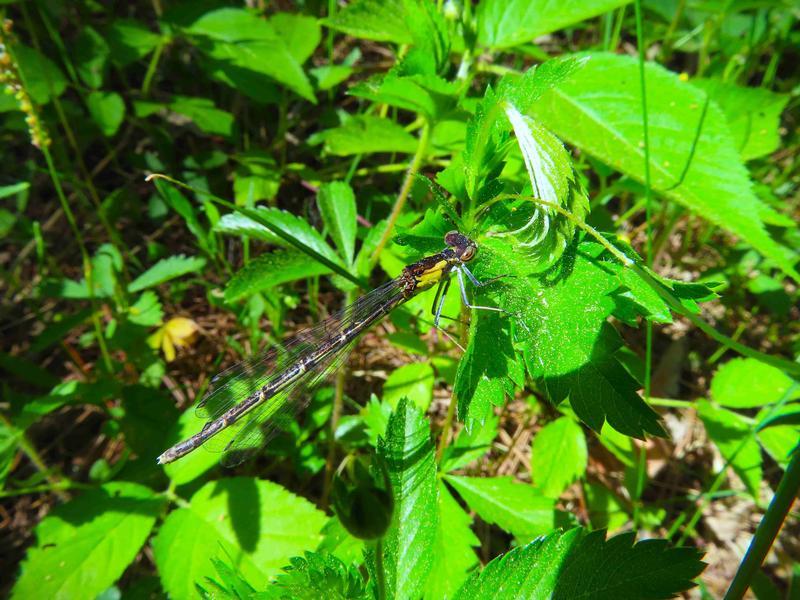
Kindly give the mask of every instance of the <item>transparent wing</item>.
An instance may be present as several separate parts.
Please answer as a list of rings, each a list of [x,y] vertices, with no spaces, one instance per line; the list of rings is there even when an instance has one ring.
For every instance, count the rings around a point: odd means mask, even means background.
[[[234,446],[246,446],[259,436],[264,437],[265,429],[275,430],[266,423],[295,414],[307,405],[310,392],[330,374],[332,364],[340,365],[347,356],[349,346],[325,353],[323,348],[335,346],[344,330],[365,320],[401,290],[402,282],[395,278],[358,299],[352,304],[310,328],[303,330],[276,346],[232,366],[214,377],[207,392],[196,408],[196,415],[210,422],[218,418],[233,406],[265,387],[278,382],[287,369],[309,353],[319,353],[320,359],[301,376],[294,380],[279,392],[245,415],[233,440],[227,444],[216,443],[212,437],[203,446],[212,451],[235,450]],[[265,439],[256,446],[260,447],[269,440]]]
[[[307,408],[312,398],[315,388],[343,366],[355,343],[355,341],[325,356],[316,367],[308,372],[305,377],[299,378],[276,395],[247,415],[246,422],[233,437],[222,449],[224,453],[221,462],[225,467],[233,467],[250,458],[273,439],[280,431],[287,430],[300,413]]]

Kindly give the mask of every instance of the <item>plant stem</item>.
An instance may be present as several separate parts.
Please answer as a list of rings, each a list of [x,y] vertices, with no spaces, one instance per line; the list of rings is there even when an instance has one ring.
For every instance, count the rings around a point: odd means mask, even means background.
[[[387,226],[374,251],[370,259],[370,264],[374,265],[391,236],[393,232],[395,224],[409,196],[414,179],[420,167],[428,149],[431,128],[430,123],[426,122],[421,129],[418,145],[407,172],[399,193],[387,222]]]
[[[325,467],[323,487],[320,503],[322,510],[327,509],[333,474],[337,446],[335,436],[336,430],[341,416],[343,405],[345,382],[346,384],[346,368],[342,367],[337,371],[335,386],[335,392],[330,421],[330,435]],[[344,306],[350,306],[354,300],[354,293],[352,290],[345,293]]]
[[[385,600],[386,595],[385,577],[383,559],[383,539],[379,538],[376,543],[375,550],[376,589],[378,600]]]
[[[725,596],[724,600],[734,600],[743,598],[755,574],[760,567],[773,544],[783,524],[794,501],[800,492],[800,452],[796,448],[766,512],[760,521],[749,547]]]

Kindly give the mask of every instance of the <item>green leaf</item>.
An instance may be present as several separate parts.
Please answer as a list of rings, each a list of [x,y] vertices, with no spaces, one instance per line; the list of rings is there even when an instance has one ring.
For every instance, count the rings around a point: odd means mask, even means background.
[[[433,398],[434,375],[432,366],[426,362],[406,364],[394,370],[389,376],[384,384],[383,391],[383,400],[395,408],[401,399],[405,398],[411,402],[418,408],[424,412],[428,409]]]
[[[228,283],[225,289],[224,295],[226,302],[233,302],[284,283],[318,275],[329,273],[330,269],[320,263],[310,260],[308,256],[294,250],[280,250],[264,254],[252,260],[234,275]]]
[[[234,180],[234,194],[236,204],[240,206],[252,206],[256,202],[262,200],[273,200],[276,196],[280,187],[281,179],[281,172],[276,162],[268,153],[258,150],[250,150],[236,155],[237,165]]]
[[[449,81],[432,74],[424,75],[400,76],[393,71],[384,76],[375,76],[350,88],[349,94],[368,99],[375,103],[384,103],[425,116],[431,122],[436,122],[452,111],[457,99],[460,89],[458,82]]]
[[[554,597],[553,593],[557,586],[560,574],[573,549],[579,544],[582,530],[574,529],[564,533],[554,533],[531,542],[525,546],[516,548],[492,560],[480,571],[476,571],[454,596],[455,600],[501,600],[534,600]]]
[[[162,307],[157,295],[152,291],[148,290],[143,293],[129,309],[128,318],[130,322],[140,325],[150,327],[155,326],[161,323],[163,319],[163,312]]]
[[[254,478],[236,477],[207,483],[194,494],[187,508],[181,508],[170,513],[152,543],[154,557],[164,589],[173,599],[196,598],[195,582],[201,582],[212,569],[212,559],[230,557],[240,574],[256,589],[263,589],[269,580],[294,556],[315,548],[321,539],[320,531],[326,520],[325,516],[306,500],[291,493],[275,483]]]
[[[771,407],[765,407],[755,417],[756,422],[760,424],[757,433],[757,437],[760,444],[781,467],[786,468],[793,452],[797,447],[800,436],[800,403],[788,403],[773,411]]]
[[[266,589],[266,598],[301,600],[317,600],[321,598],[333,600],[366,600],[372,597],[367,593],[364,581],[358,569],[352,565],[347,565],[332,554],[315,552],[306,552],[304,557],[294,557],[290,559],[290,565],[283,569],[284,573],[279,574],[272,586]]]
[[[86,99],[88,109],[92,118],[99,127],[104,136],[111,137],[117,132],[125,116],[125,105],[121,96],[115,92],[92,91]]]
[[[12,591],[11,598],[70,598],[95,597],[117,581],[144,544],[165,502],[146,487],[132,483],[110,483],[86,492],[69,502],[56,508],[36,526],[37,542],[29,549],[21,569],[21,574]]]
[[[552,531],[556,526],[555,500],[543,496],[531,485],[516,482],[513,477],[469,477],[446,475],[445,479],[480,517],[488,523],[495,524],[525,542],[535,537]]]
[[[690,82],[705,91],[722,110],[728,122],[735,145],[744,161],[769,154],[778,149],[780,142],[779,128],[781,114],[789,99],[789,95],[775,93],[764,88],[744,87],[716,79],[695,79]]]
[[[378,454],[385,462],[391,484],[394,507],[391,524],[383,540],[385,585],[390,598],[410,598],[420,596],[433,563],[432,550],[435,544],[439,517],[436,481],[436,469],[428,422],[420,411],[404,398],[399,403],[389,422],[385,439],[379,440]]]
[[[270,244],[281,245],[286,245],[285,241],[264,226],[238,212],[234,212],[224,215],[215,225],[213,231],[230,235],[239,235],[246,236],[266,242]],[[257,210],[264,210],[264,207],[258,207]]]
[[[480,546],[480,541],[471,529],[472,519],[460,506],[450,493],[445,485],[440,481],[438,485],[440,518],[436,533],[435,545],[432,550],[434,561],[425,588],[424,598],[431,600],[437,600],[443,598],[451,598],[467,577],[469,572],[479,563],[474,549]]]
[[[728,362],[718,369],[711,382],[711,396],[716,403],[731,408],[755,408],[778,403],[786,398],[791,399],[800,397],[800,390],[795,390],[793,394],[787,396],[794,381],[778,369],[754,359],[746,358],[738,358]]]
[[[714,103],[706,104],[706,94],[657,64],[646,63],[646,78],[650,132],[650,167],[653,190],[681,204],[717,225],[740,237],[766,257],[770,258],[789,276],[800,282],[791,253],[772,239],[766,230],[762,219],[763,205],[753,193],[751,181],[738,153],[723,114]],[[532,107],[535,116],[558,135],[624,173],[640,181],[644,180],[644,154],[638,62],[635,58],[604,53],[593,54],[583,68],[548,92]]]
[[[549,497],[558,498],[573,481],[584,474],[587,466],[588,454],[585,436],[582,429],[572,418],[564,416],[548,424],[537,433],[532,446],[531,469],[533,481],[542,494]]]
[[[407,26],[405,18],[405,8],[403,0],[355,0],[329,18],[323,20],[324,25],[358,38],[380,41],[388,41],[400,44],[412,43],[412,33]]]
[[[14,44],[14,54],[25,82],[25,86],[33,101],[37,104],[47,104],[52,98],[60,96],[66,88],[67,82],[59,67],[52,61],[37,50],[21,44]]]
[[[91,27],[87,26],[83,28],[75,41],[72,49],[74,53],[73,59],[79,76],[88,87],[95,89],[102,87],[108,68],[108,60],[110,52],[108,45],[101,35]]]
[[[147,28],[145,24],[132,19],[119,19],[114,21],[105,33],[105,38],[110,50],[110,58],[121,66],[125,66],[144,57],[154,50],[161,41],[161,36]]]
[[[187,33],[197,37],[193,40],[210,61],[211,71],[220,79],[236,88],[248,72],[253,76],[265,76],[283,85],[312,103],[316,103],[311,85],[293,51],[303,54],[306,50],[300,44],[291,49],[277,32],[270,22],[246,10],[226,7],[204,13],[186,29]],[[247,84],[241,91],[251,91]],[[261,102],[264,98],[255,98]]]
[[[132,282],[128,285],[128,291],[132,293],[138,292],[184,275],[189,273],[193,273],[202,269],[206,265],[206,260],[201,257],[187,257],[183,255],[177,255],[162,259],[139,276]]]
[[[581,0],[566,0],[554,3],[549,0],[484,0],[479,3],[476,11],[478,39],[482,45],[495,49],[506,48],[526,43],[531,43],[535,38],[612,10],[626,3],[630,0],[596,0],[592,3]]]
[[[175,96],[168,106],[170,110],[188,117],[194,122],[201,131],[211,134],[216,134],[228,137],[232,135],[234,119],[230,113],[216,108],[212,100],[206,98]]]
[[[355,243],[357,228],[357,212],[355,196],[350,185],[344,182],[331,182],[320,186],[317,197],[317,202],[325,225],[347,265],[353,265]]]
[[[716,407],[706,400],[700,400],[697,404],[698,415],[703,422],[709,436],[716,445],[722,455],[742,480],[750,493],[755,498],[759,498],[759,488],[762,477],[762,466],[761,453],[751,424],[744,418],[736,413],[720,407]]]
[[[485,455],[491,448],[492,443],[497,434],[499,419],[494,413],[490,412],[484,424],[474,426],[470,432],[465,428],[458,433],[454,442],[445,449],[440,467],[443,472],[450,472],[466,466]]]
[[[569,254],[569,260],[561,260],[561,272],[547,276],[530,277],[532,266],[520,260],[511,246],[487,238],[482,244],[479,264],[475,265],[476,276],[483,279],[502,273],[513,275],[503,280],[504,292],[498,299],[502,307],[525,325],[516,328],[516,336],[520,340],[528,371],[555,405],[569,397],[572,406],[579,418],[596,431],[600,430],[605,419],[620,432],[640,438],[646,433],[663,436],[664,432],[657,415],[637,393],[639,385],[619,362],[615,355],[623,343],[618,333],[607,321],[614,309],[613,293],[621,286],[615,273],[622,268],[617,261],[605,259],[601,245],[585,242]],[[488,334],[489,348],[496,344],[497,335]],[[482,305],[494,301],[488,298],[477,297]]]
[[[10,472],[17,450],[19,435],[18,430],[8,426],[2,421],[0,421],[0,489],[5,489],[5,485],[7,477]]]
[[[6,185],[0,186],[0,199],[23,193],[27,191],[30,187],[30,182],[22,181],[17,183]]]
[[[475,572],[454,597],[458,600],[512,600],[591,598],[601,600],[615,600],[620,598],[655,599],[671,597],[694,586],[692,579],[701,573],[706,564],[700,560],[702,553],[692,548],[670,548],[665,540],[650,539],[633,544],[634,534],[624,534],[605,541],[605,531],[586,533],[584,529],[576,528],[564,533],[556,532],[515,549],[493,560],[480,572]]]
[[[340,156],[384,152],[389,153],[394,152],[411,154],[416,151],[418,144],[417,139],[402,127],[389,119],[366,115],[357,115],[349,118],[340,126],[320,132],[314,139],[320,139],[324,142],[326,152]]]
[[[299,64],[303,64],[311,56],[321,40],[321,28],[317,19],[311,16],[286,12],[278,12],[270,18],[269,22],[278,36],[282,38],[288,51]]]
[[[458,402],[457,409],[458,419],[465,423],[468,433],[476,426],[484,425],[491,412],[492,406],[502,406],[506,396],[513,395],[515,383],[520,386],[524,380],[523,368],[515,353],[508,318],[494,312],[482,311],[474,311],[469,343],[464,356],[458,366],[454,388],[454,394]]]

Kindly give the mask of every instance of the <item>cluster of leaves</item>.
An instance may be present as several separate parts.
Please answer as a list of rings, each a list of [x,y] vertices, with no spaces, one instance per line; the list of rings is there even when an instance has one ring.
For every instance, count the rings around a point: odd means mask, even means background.
[[[64,500],[43,518],[14,578],[12,597],[81,597],[116,592],[192,597],[358,598],[665,597],[689,588],[704,567],[699,550],[603,532],[629,526],[692,536],[696,522],[659,504],[643,505],[646,469],[637,439],[667,436],[663,421],[639,393],[649,380],[644,360],[624,342],[642,323],[672,325],[675,313],[699,324],[700,305],[724,292],[732,310],[753,302],[774,322],[773,345],[794,356],[799,332],[783,327],[796,316],[798,271],[798,229],[791,219],[792,165],[777,170],[766,158],[778,148],[780,114],[795,97],[769,89],[793,87],[777,75],[778,60],[797,41],[787,7],[724,9],[687,2],[668,12],[657,2],[643,3],[651,22],[642,39],[660,49],[662,62],[643,62],[616,51],[632,39],[633,13],[624,0],[562,2],[483,0],[479,3],[357,0],[328,14],[311,2],[300,12],[260,12],[213,2],[176,4],[155,17],[138,4],[122,19],[91,3],[33,2],[9,9],[18,35],[1,49],[54,143],[26,151],[21,134],[33,126],[14,96],[0,97],[5,159],[19,167],[12,179],[0,181],[0,235],[14,252],[4,272],[10,290],[3,308],[22,350],[0,354],[0,366],[10,374],[0,428],[0,481],[9,500],[45,492]],[[463,357],[425,342],[434,290],[418,295],[392,316],[391,345],[421,359],[394,369],[363,407],[339,416],[345,384],[316,394],[306,415],[287,425],[258,461],[226,474],[217,454],[200,451],[160,468],[154,459],[166,446],[199,431],[204,421],[174,406],[204,393],[196,375],[280,342],[288,316],[318,318],[320,304],[347,299],[420,257],[442,250],[444,233],[454,228],[477,240],[480,252],[470,266],[478,280],[496,283],[472,290],[475,304],[502,308],[504,313],[474,310],[462,331]],[[765,461],[786,469],[798,436],[797,365],[750,349],[716,332],[716,338],[750,356],[723,364],[695,407],[714,446],[760,505]],[[698,283],[658,277],[625,239],[654,214],[661,226],[650,256],[665,250],[680,222],[687,238],[676,258],[712,242],[716,252]],[[528,484],[483,468],[496,443],[509,400],[534,392],[525,409],[541,424],[532,443]],[[609,452],[624,473],[624,493],[586,479],[592,439]],[[446,384],[454,407],[431,438],[433,390]],[[59,432],[83,407],[94,428],[70,445]],[[586,510],[581,520],[565,510],[564,494],[580,479]],[[691,81],[679,74],[682,52],[699,58]],[[444,314],[459,314],[460,296],[455,284],[444,299]],[[565,27],[579,33],[576,53],[557,31]],[[491,550],[485,530],[502,531],[503,546]],[[356,483],[349,487],[330,473],[351,469]],[[223,314],[236,323],[216,341],[207,330],[226,331]],[[141,183],[146,173],[168,173],[149,184]],[[301,200],[310,188],[317,195],[311,208]],[[325,511],[331,489],[337,517]],[[454,415],[463,425],[450,440]],[[397,60],[382,65],[388,47]],[[762,86],[745,86],[758,73]],[[561,140],[576,148],[575,162]]]

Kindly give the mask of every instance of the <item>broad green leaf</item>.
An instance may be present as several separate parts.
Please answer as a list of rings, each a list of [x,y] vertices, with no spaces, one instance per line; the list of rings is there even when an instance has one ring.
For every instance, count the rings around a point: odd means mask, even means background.
[[[755,420],[762,425],[757,432],[758,441],[776,462],[784,468],[788,465],[792,453],[797,447],[800,436],[800,403],[787,403],[775,411],[771,411],[772,407],[766,407],[757,414]]]
[[[489,199],[499,192],[491,186],[497,179],[503,167],[503,163],[510,148],[508,133],[512,126],[505,116],[506,107],[512,106],[517,113],[530,117],[532,109],[545,92],[570,77],[584,65],[585,59],[568,57],[550,60],[537,67],[528,69],[524,74],[504,77],[499,83],[497,91],[489,87],[475,109],[473,117],[467,122],[467,132],[463,154],[463,173],[450,173],[450,177],[463,178],[464,191],[472,199]],[[463,195],[456,188],[461,185],[444,186],[457,196]],[[480,192],[487,188],[486,198]]]
[[[118,19],[113,22],[105,32],[105,38],[110,50],[110,58],[119,65],[124,66],[142,58],[154,50],[161,41],[161,36],[147,28],[145,24],[132,19]]]
[[[347,265],[353,265],[355,243],[357,228],[357,210],[355,196],[351,187],[346,182],[331,182],[320,186],[317,197],[317,201],[322,217],[329,232]]]
[[[454,442],[445,449],[440,467],[443,472],[450,472],[466,466],[485,455],[491,448],[492,442],[497,435],[499,419],[494,413],[490,412],[484,424],[474,426],[471,432],[464,428],[457,435]]]
[[[445,485],[440,481],[438,485],[440,518],[436,534],[436,541],[432,550],[434,561],[426,583],[424,598],[431,600],[437,600],[443,598],[451,598],[456,591],[466,579],[470,570],[479,563],[474,549],[480,546],[480,541],[471,529],[472,519],[460,506],[450,493]]]
[[[319,90],[324,91],[332,89],[341,83],[347,80],[353,72],[353,67],[342,65],[327,65],[319,67],[313,68],[309,71],[311,75],[315,80],[316,86]]]
[[[403,397],[413,403],[416,407],[424,412],[428,409],[433,397],[434,374],[432,366],[426,362],[419,362],[404,365],[394,370],[389,376],[384,384],[383,391],[383,400],[395,408]]]
[[[706,400],[700,400],[697,404],[698,414],[703,422],[709,437],[714,442],[725,459],[744,483],[751,495],[755,498],[759,498],[759,488],[762,478],[762,463],[760,449],[753,430],[753,426],[743,417],[736,413],[720,407],[716,407]]]
[[[506,48],[532,42],[534,38],[552,32],[612,10],[626,3],[630,0],[597,0],[589,3],[584,0],[563,0],[557,3],[550,0],[482,0],[478,5],[476,14],[477,18],[478,41],[485,46],[496,49]]]
[[[97,89],[102,86],[108,69],[108,59],[110,52],[108,45],[100,34],[90,26],[83,28],[75,40],[72,49],[74,53],[72,58],[79,76],[86,85],[93,89]]]
[[[458,367],[454,388],[455,399],[458,403],[457,412],[459,420],[465,423],[468,432],[484,424],[488,418],[493,406],[503,406],[506,397],[513,394],[515,384],[520,385],[524,382],[523,368],[515,353],[510,328],[509,319],[495,312],[481,311],[474,311],[467,350]]]
[[[732,408],[755,408],[778,403],[786,397],[790,399],[800,397],[800,389],[796,389],[793,394],[787,396],[794,381],[778,369],[754,359],[746,358],[737,358],[726,363],[716,371],[711,383],[711,396],[715,403]]]
[[[321,29],[317,19],[311,16],[286,12],[278,12],[268,20],[276,34],[283,39],[288,51],[299,64],[303,64],[313,53],[321,39]]]
[[[615,355],[623,343],[618,333],[607,321],[614,309],[613,293],[621,286],[616,273],[621,267],[615,260],[607,260],[603,255],[603,248],[596,244],[584,242],[561,264],[562,274],[554,277],[530,276],[531,265],[519,260],[514,251],[506,245],[487,238],[482,245],[480,263],[475,266],[476,274],[485,279],[495,274],[506,273],[513,276],[504,279],[504,294],[499,299],[504,307],[525,325],[516,328],[516,336],[521,341],[527,369],[551,401],[557,404],[568,397],[578,417],[597,432],[606,420],[618,431],[642,439],[645,433],[665,436],[657,415],[637,393],[639,385],[619,362]]]
[[[293,250],[280,250],[263,254],[248,263],[231,278],[225,289],[224,295],[227,302],[233,302],[284,283],[331,272],[326,266],[312,260],[304,254]]]
[[[67,82],[59,67],[52,61],[37,50],[21,44],[14,44],[14,54],[25,82],[26,89],[35,103],[40,104],[47,104],[52,98],[60,96],[66,88]]]
[[[375,103],[384,103],[422,115],[432,122],[436,122],[452,111],[461,88],[459,84],[431,74],[425,75],[400,76],[393,71],[384,76],[375,76],[350,88],[348,92],[352,95],[368,99]]]
[[[216,134],[228,137],[232,134],[234,121],[233,117],[229,112],[216,108],[212,100],[206,98],[175,96],[173,100],[168,106],[170,110],[188,117],[204,132],[211,134]]]
[[[255,202],[262,200],[273,200],[276,196],[280,187],[281,179],[281,172],[273,157],[264,151],[256,150],[250,150],[236,155],[237,165],[234,178],[234,194],[236,204],[240,206],[253,206]]]
[[[416,151],[418,144],[417,139],[402,127],[389,119],[366,115],[357,115],[349,118],[340,126],[320,132],[316,137],[324,142],[326,151],[335,155],[342,156],[383,152],[387,153],[394,152],[411,154]]]
[[[571,418],[564,416],[548,424],[537,433],[532,446],[531,469],[533,482],[544,496],[558,498],[573,481],[585,473],[588,457],[586,441],[582,428]]]
[[[212,253],[215,246],[213,237],[209,235],[199,221],[196,208],[174,186],[168,185],[159,180],[155,180],[155,185],[166,204],[183,218],[189,231],[196,237],[201,248],[208,253]]]
[[[214,231],[230,235],[245,235],[255,239],[259,239],[270,244],[281,245],[286,245],[283,240],[264,226],[237,212],[233,212],[225,215],[214,225]],[[256,210],[263,210],[262,206]]]
[[[738,153],[723,114],[714,103],[707,104],[705,93],[689,84],[680,81],[677,75],[656,64],[646,63],[646,78],[650,132],[650,170],[653,189],[746,241],[763,255],[771,259],[789,276],[800,282],[791,253],[772,239],[766,230],[761,216],[765,207],[753,193],[751,181]],[[562,138],[590,153],[616,169],[640,181],[644,180],[644,150],[638,63],[633,57],[598,53],[592,55],[584,67],[549,91],[532,108],[534,116]]]
[[[125,105],[121,96],[114,92],[93,91],[89,93],[86,99],[87,105],[92,118],[99,127],[104,136],[109,137],[113,136],[118,130],[124,118],[125,112]]]
[[[206,265],[206,260],[201,257],[187,257],[183,255],[177,255],[162,259],[139,276],[132,282],[128,285],[128,291],[132,293],[138,292],[184,275],[189,273],[193,273],[202,269]]]
[[[352,565],[348,566],[332,554],[316,552],[306,552],[303,557],[293,557],[274,582],[266,591],[266,598],[301,600],[317,600],[321,598],[333,600],[367,600],[373,598],[367,592],[365,583],[358,569]]]
[[[780,117],[789,99],[788,95],[774,93],[764,88],[744,87],[714,79],[695,79],[690,82],[703,90],[718,104],[727,119],[735,144],[743,160],[748,160],[774,152],[779,147],[780,139],[778,130],[780,125]]]
[[[621,598],[656,599],[672,597],[696,584],[691,581],[703,571],[702,552],[686,547],[670,548],[665,540],[651,539],[634,543],[634,534],[624,534],[605,540],[605,531],[590,532],[577,528],[564,533],[556,532],[513,550],[491,561],[482,571],[474,573],[454,597],[458,600],[516,600],[591,598],[601,600],[616,600]]]
[[[415,598],[422,594],[426,580],[433,564],[432,551],[435,545],[439,517],[436,476],[436,467],[428,422],[420,411],[409,402],[403,398],[389,420],[385,439],[379,440],[378,453],[385,463],[391,485],[394,507],[391,524],[383,539],[384,551],[383,563],[385,576],[385,585],[389,598]]]
[[[405,4],[403,0],[356,0],[349,3],[344,9],[338,10],[330,17],[322,21],[326,26],[343,32],[354,37],[379,41],[389,41],[401,44],[412,43],[412,34],[405,20]]]
[[[116,582],[143,546],[164,504],[164,499],[154,494],[150,489],[138,484],[119,482],[104,485],[97,489],[85,492],[66,504],[56,507],[36,526],[37,542],[29,549],[21,568],[21,574],[11,593],[12,598],[44,598],[63,599],[95,597]]]
[[[495,524],[521,540],[526,541],[551,531],[556,527],[555,500],[543,496],[531,485],[517,482],[511,477],[469,477],[446,475],[445,479],[480,517],[488,523]]]
[[[316,102],[311,85],[292,51],[270,22],[242,9],[224,7],[204,13],[185,30],[195,37],[194,42],[212,63],[212,70],[219,70],[218,78],[235,87],[241,80],[242,72],[266,76],[278,82],[312,103]],[[304,50],[298,45],[293,50],[299,52]],[[242,91],[247,91],[247,87],[243,87]]]
[[[187,508],[180,508],[169,514],[152,543],[154,557],[164,589],[173,599],[196,598],[195,582],[201,582],[212,570],[212,558],[231,558],[236,569],[255,589],[262,589],[291,558],[316,547],[321,539],[320,531],[326,520],[325,516],[306,500],[291,493],[275,483],[254,478],[236,477],[207,483],[194,494]]]
[[[481,570],[475,571],[453,597],[457,600],[542,600],[552,598],[562,572],[574,548],[578,546],[583,532],[579,529],[573,529],[564,533],[556,532],[535,540],[524,546],[518,547],[492,560]]]
[[[157,295],[153,291],[147,290],[129,307],[128,318],[130,322],[148,327],[159,325],[162,321],[164,316],[162,307]]]

